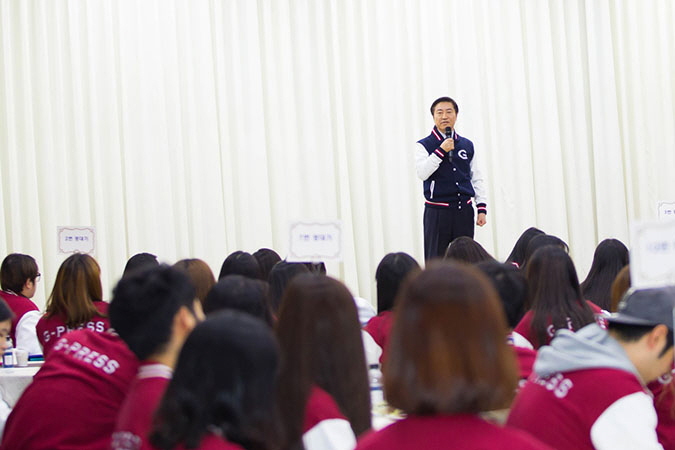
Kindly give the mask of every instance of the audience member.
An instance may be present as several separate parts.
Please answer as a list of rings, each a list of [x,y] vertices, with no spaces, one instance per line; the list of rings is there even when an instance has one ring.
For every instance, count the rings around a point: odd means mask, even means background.
[[[461,236],[454,239],[449,245],[445,253],[444,259],[462,262],[469,264],[474,264],[485,261],[496,261],[477,241],[467,236]]]
[[[360,327],[355,306],[350,292],[341,282],[326,276],[311,274],[302,274],[291,281],[286,290],[282,301],[277,328],[281,351],[281,364],[278,393],[282,424],[286,443],[281,447],[327,450],[353,448],[356,437],[371,427],[369,387]]]
[[[100,276],[100,267],[96,260],[87,254],[75,253],[64,260],[58,271],[51,294],[47,301],[45,313],[40,319],[35,327],[46,359],[55,343],[65,334],[73,330],[86,328],[93,331],[101,333],[105,332],[110,326],[107,315],[108,305],[102,298],[102,288]]]
[[[619,303],[631,286],[630,269],[630,265],[628,264],[621,269],[615,278],[612,284],[611,289],[611,299],[610,312],[617,312]]]
[[[534,227],[530,227],[523,232],[516,242],[510,254],[506,260],[506,262],[514,265],[519,268],[523,266],[527,247],[530,241],[536,236],[546,234],[542,231]]]
[[[67,333],[56,342],[44,364],[17,402],[8,419],[0,450],[28,449],[35,450],[51,450],[55,449],[84,450],[109,449],[111,437],[120,408],[138,368],[138,360],[113,330],[100,333],[85,328]],[[154,333],[153,323],[156,318],[153,314],[140,317],[125,316],[111,322],[111,326],[116,327],[127,321],[135,323],[150,336]],[[110,309],[113,310],[116,301],[114,293]]]
[[[511,410],[507,424],[522,429],[559,450],[602,449],[661,449],[656,433],[657,417],[651,397],[645,390],[645,384],[671,371],[673,364],[673,315],[675,304],[675,287],[638,290],[629,294],[623,302],[618,313],[608,318],[609,330],[605,331],[596,324],[591,324],[574,333],[562,329],[549,345],[540,349],[534,368],[535,373],[520,391]]]
[[[384,389],[387,402],[405,413],[406,417],[359,440],[358,450],[384,449],[391,450],[404,449],[545,449],[549,448],[525,433],[491,424],[477,416],[481,412],[508,407],[514,395],[518,376],[513,353],[504,339],[507,329],[496,292],[484,275],[475,268],[462,264],[444,261],[430,264],[425,270],[413,276],[401,289],[400,304],[396,307],[388,357],[384,364]]]
[[[277,252],[271,249],[267,248],[261,248],[252,254],[258,263],[260,271],[260,278],[264,281],[268,281],[269,273],[274,265],[282,259]]]
[[[411,272],[420,270],[420,266],[414,258],[408,254],[403,252],[389,253],[383,257],[378,266],[375,274],[377,294],[377,305],[378,315],[372,318],[364,328],[364,329],[373,339],[378,346],[382,349],[381,353],[380,362],[381,362],[386,352],[387,342],[389,337],[393,319],[393,311],[397,294],[402,283],[406,276]]]
[[[240,275],[229,275],[219,280],[208,293],[203,303],[204,312],[208,315],[224,309],[232,309],[245,312],[260,319],[271,327],[273,326],[273,322],[268,295],[268,283]]]
[[[566,251],[556,246],[545,246],[538,249],[529,259],[526,266],[526,273],[528,289],[528,303],[531,308],[516,327],[515,331],[529,341],[535,349],[548,344],[557,330],[562,329],[579,330],[584,326],[594,321],[594,314],[601,314],[601,309],[588,301],[584,301],[581,293],[576,271],[573,263]]]
[[[0,354],[5,352],[5,350],[9,347],[9,343],[8,339],[10,335],[12,322],[14,315],[12,311],[4,300],[0,299]],[[7,402],[0,395],[0,437],[1,439],[6,421],[11,411],[11,409]]]
[[[148,253],[139,253],[132,256],[127,262],[124,269],[122,277],[129,275],[135,271],[150,267],[155,267],[159,265],[159,263],[156,256],[152,254]]]
[[[151,430],[153,414],[171,377],[179,353],[188,334],[203,317],[200,301],[196,300],[194,287],[184,271],[164,265],[137,271],[122,278],[115,289],[115,298],[110,308],[110,318],[118,334],[141,362],[139,369],[127,395],[119,410],[111,445],[112,450],[136,450],[147,448],[149,444],[148,435]]]
[[[28,350],[30,355],[42,355],[42,349],[36,335],[36,325],[41,315],[37,306],[31,299],[34,295],[36,290],[36,285],[41,276],[35,259],[28,255],[13,253],[5,257],[0,267],[0,296],[7,304],[14,313],[14,317],[9,336],[16,347]]]
[[[283,260],[275,265],[270,272],[269,277],[269,281],[270,289],[269,293],[270,297],[270,303],[272,308],[272,312],[275,317],[279,310],[281,304],[281,300],[287,285],[295,276],[305,273],[309,273],[309,271],[305,265],[301,263],[290,263]]]
[[[216,282],[213,273],[207,263],[200,259],[182,259],[175,263],[174,267],[185,272],[194,286],[196,298],[201,302],[203,302],[206,296]]]
[[[521,269],[525,270],[529,259],[531,258],[535,251],[542,247],[549,246],[557,247],[563,250],[567,253],[569,253],[569,248],[566,242],[556,236],[545,234],[533,236],[528,244],[525,253],[525,257],[520,267]]]
[[[597,305],[602,309],[608,311],[611,309],[611,285],[622,268],[628,264],[629,260],[628,250],[622,242],[616,239],[605,239],[596,247],[590,269],[586,278],[581,284],[581,290],[584,298],[591,301]]]
[[[187,340],[180,354],[174,375],[157,410],[151,441],[158,449],[187,449],[191,448],[232,450],[239,449],[279,449],[278,419],[275,410],[276,375],[278,367],[278,350],[273,334],[267,325],[252,316],[236,311],[221,311],[212,315],[196,327]]]
[[[524,316],[527,293],[527,284],[523,271],[509,263],[500,263],[496,262],[483,262],[476,265],[489,279],[498,294],[506,316],[509,333],[508,341],[514,348],[517,358],[521,380],[527,379],[531,373],[536,354],[530,342],[522,336],[513,330]]]
[[[228,275],[236,274],[255,279],[261,279],[261,269],[255,257],[249,253],[242,251],[236,251],[227,256],[222,265],[218,278],[221,279]]]

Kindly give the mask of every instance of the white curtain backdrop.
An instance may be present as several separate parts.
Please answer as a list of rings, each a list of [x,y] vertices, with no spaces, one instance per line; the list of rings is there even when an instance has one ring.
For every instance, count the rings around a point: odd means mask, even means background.
[[[675,82],[675,3],[670,0],[139,0],[0,0],[0,253],[21,252],[35,256],[45,277],[35,301],[43,305],[63,256],[57,254],[56,227],[62,225],[96,226],[98,241],[95,257],[102,267],[106,291],[118,278],[129,255],[148,250],[170,264],[185,256],[205,259],[217,275],[223,259],[232,251],[272,247],[284,256],[288,248],[288,224],[295,219],[341,220],[345,235],[344,262],[329,265],[329,272],[347,283],[353,293],[374,300],[374,268],[385,253],[404,250],[422,261],[422,190],[413,168],[414,145],[433,125],[428,109],[433,99],[448,94],[460,104],[457,132],[472,139],[489,178],[488,224],[475,237],[498,259],[504,259],[522,230],[534,225],[569,242],[581,279],[585,277],[596,243],[609,236],[628,243],[630,220],[655,218],[657,200],[675,200]]]

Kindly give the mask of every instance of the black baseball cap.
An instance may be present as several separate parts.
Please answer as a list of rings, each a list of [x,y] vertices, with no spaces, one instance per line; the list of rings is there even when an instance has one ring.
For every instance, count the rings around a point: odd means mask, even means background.
[[[619,311],[605,319],[611,323],[642,326],[655,326],[661,324],[666,325],[672,332],[673,330],[675,303],[675,286],[669,286],[665,287],[655,288],[633,289],[629,290],[619,303]]]

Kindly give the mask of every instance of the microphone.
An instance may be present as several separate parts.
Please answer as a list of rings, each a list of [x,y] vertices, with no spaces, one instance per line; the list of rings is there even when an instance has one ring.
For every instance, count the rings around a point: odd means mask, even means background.
[[[446,136],[449,136],[449,138],[453,139],[453,143],[454,141],[452,128],[451,127],[447,127],[446,126],[445,131]],[[453,157],[453,152],[452,150],[448,152],[448,157],[450,162],[452,161]]]

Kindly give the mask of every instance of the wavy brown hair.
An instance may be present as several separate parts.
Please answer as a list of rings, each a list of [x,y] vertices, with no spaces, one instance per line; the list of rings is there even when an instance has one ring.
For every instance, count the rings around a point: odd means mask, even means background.
[[[100,276],[100,267],[94,258],[86,254],[76,253],[67,258],[61,265],[57,273],[53,288],[46,305],[46,317],[50,318],[59,315],[63,316],[65,325],[71,328],[79,326],[89,321],[96,316],[104,317],[92,302],[102,301],[102,288]]]

